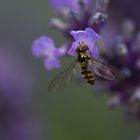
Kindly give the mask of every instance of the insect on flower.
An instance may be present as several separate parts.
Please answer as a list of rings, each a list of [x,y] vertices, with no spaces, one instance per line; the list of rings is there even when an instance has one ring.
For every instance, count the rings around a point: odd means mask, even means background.
[[[86,82],[92,85],[96,84],[95,83],[95,78],[94,74],[105,79],[112,80],[122,79],[123,77],[123,76],[120,71],[116,68],[107,64],[106,64],[94,57],[90,50],[91,49],[88,45],[87,47],[88,41],[86,45],[85,42],[79,40],[82,33],[82,38],[83,40],[83,36],[90,34],[91,35],[91,31],[94,35],[94,40],[95,38],[95,32],[89,28],[86,28],[86,31],[79,31],[78,34],[78,41],[80,41],[79,44],[76,49],[76,53],[77,57],[75,61],[70,64],[65,70],[57,75],[50,83],[48,87],[48,91],[52,91],[64,88],[73,78],[73,76],[79,73],[79,71],[81,75],[85,80]],[[93,36],[89,36],[88,35],[88,39],[91,37]],[[72,32],[71,34],[73,34]]]

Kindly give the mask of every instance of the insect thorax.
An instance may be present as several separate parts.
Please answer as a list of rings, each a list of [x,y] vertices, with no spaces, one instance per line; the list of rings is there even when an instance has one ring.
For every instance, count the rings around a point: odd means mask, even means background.
[[[88,46],[83,43],[82,42],[79,46],[79,48],[78,46],[76,50],[77,54],[77,59],[81,66],[85,66],[88,65],[88,62],[90,58],[89,55],[89,50]]]
[[[89,56],[85,53],[79,53],[78,55],[78,59],[79,63],[88,63],[89,59]]]

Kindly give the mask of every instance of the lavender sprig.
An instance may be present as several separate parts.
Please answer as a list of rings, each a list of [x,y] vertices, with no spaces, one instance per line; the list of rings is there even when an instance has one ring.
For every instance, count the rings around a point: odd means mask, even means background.
[[[97,34],[103,26],[107,17],[106,13],[106,9],[108,2],[108,0],[99,0],[95,2],[92,1],[94,0],[71,0],[73,1],[62,0],[56,1],[58,0],[51,0],[49,1],[57,15],[57,17],[52,18],[50,21],[50,26],[56,29],[62,33],[67,40],[62,46],[64,47],[55,48],[57,47],[55,47],[53,39],[47,36],[43,36],[36,39],[33,43],[32,48],[32,52],[34,56],[39,58],[44,57],[44,63],[46,70],[51,70],[55,68],[61,68],[60,57],[68,55],[74,55],[75,53],[75,49],[77,46],[78,41],[73,43],[73,37],[77,40],[79,34],[80,35],[83,31],[87,32],[88,36],[94,36],[95,40],[100,37]],[[97,47],[92,47],[96,45],[94,40],[89,40],[86,42],[90,42],[90,45],[88,44],[92,51],[92,54],[96,56],[98,53]],[[85,36],[83,41],[84,43],[87,37]],[[80,43],[82,41],[80,40],[79,40]],[[71,46],[72,43],[72,48]]]
[[[109,47],[109,49],[105,49],[104,53],[102,55],[103,58],[110,64],[114,65],[120,69],[123,73],[125,75],[125,79],[120,82],[107,82],[105,83],[108,90],[112,91],[113,95],[111,99],[109,100],[108,105],[111,106],[117,106],[123,104],[127,104],[125,105],[131,104],[131,110],[134,114],[137,114],[138,119],[140,117],[138,112],[140,112],[140,108],[134,109],[139,104],[140,106],[139,94],[140,96],[140,89],[139,91],[140,85],[140,74],[139,76],[140,68],[140,46],[140,42],[139,31],[136,31],[135,25],[133,21],[126,19],[122,24],[122,28],[120,34],[115,38],[114,39],[114,44]],[[137,111],[134,113],[134,110]]]

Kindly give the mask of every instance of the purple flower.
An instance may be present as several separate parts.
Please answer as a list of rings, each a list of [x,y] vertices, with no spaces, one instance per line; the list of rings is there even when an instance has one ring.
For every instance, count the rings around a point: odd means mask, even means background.
[[[97,39],[101,37],[97,34],[101,29],[101,28],[104,24],[107,17],[105,13],[106,8],[108,2],[103,0],[104,1],[97,1],[93,2],[93,0],[73,0],[69,1],[65,0],[49,0],[50,3],[57,12],[57,17],[53,17],[50,21],[50,26],[54,29],[56,29],[62,33],[67,40],[67,41],[63,43],[68,45],[64,46],[66,47],[56,48],[54,43],[52,39],[46,36],[42,36],[34,41],[32,48],[32,52],[34,56],[39,58],[43,57],[45,58],[44,63],[45,66],[47,70],[51,70],[54,68],[59,68],[60,64],[59,57],[68,54],[73,56],[77,53],[75,51],[77,47],[78,47],[80,42],[84,42],[89,47],[92,57],[97,57],[98,55],[98,49],[95,44]],[[75,41],[76,42],[72,43],[73,42],[73,38],[71,37],[74,37]],[[67,52],[68,48],[69,50],[67,54]]]
[[[39,58],[43,57],[45,58],[44,63],[45,66],[47,70],[50,70],[54,68],[59,68],[60,66],[60,62],[59,57],[65,54],[66,50],[67,49],[63,47],[61,48],[56,48],[53,40],[50,38],[46,36],[41,36],[41,37],[35,40],[32,47],[32,52],[34,56]]]
[[[70,31],[75,30],[85,30],[85,28],[89,27],[93,29],[94,31],[99,32],[103,26],[107,17],[106,13],[105,12],[107,5],[107,1],[103,0],[101,1],[97,1],[93,2],[93,0],[73,0],[69,1],[65,0],[58,0],[60,1],[54,0],[50,0],[50,2],[53,7],[61,17],[61,18],[58,16],[54,18],[52,18],[50,22],[50,26],[54,29],[56,29],[63,33],[64,37],[70,39],[72,39],[69,33]]]
[[[68,49],[68,54],[72,56],[75,56],[76,54],[76,49],[79,45],[79,42],[80,44],[83,43],[89,47],[89,50],[92,56],[93,57],[97,57],[98,55],[98,49],[95,43],[96,43],[97,40],[100,39],[100,35],[98,35],[95,31],[90,28],[86,28],[85,31],[80,30],[76,31],[71,31],[70,33],[73,37],[75,40],[75,42],[73,42],[69,50]]]
[[[136,118],[140,120],[140,77],[139,73],[140,69],[140,42],[140,32],[136,30],[136,26],[135,22],[129,19],[125,19],[122,23],[121,29],[118,28],[119,34],[113,37],[113,42],[109,45],[104,46],[102,47],[106,48],[101,55],[104,60],[110,64],[114,66],[119,68],[122,72],[125,78],[119,81],[114,82],[112,81],[103,81],[101,82],[106,82],[106,88],[111,91],[112,91],[112,97],[108,102],[108,106],[111,107],[115,107],[119,105],[125,105],[128,107],[129,115],[127,116],[131,116]],[[109,32],[105,33],[109,35]]]
[[[56,0],[49,0],[51,4],[55,10],[60,11],[64,9],[68,9],[73,11],[77,11],[76,12],[80,10],[80,7],[82,4],[88,6],[88,7],[91,6],[93,1],[91,0],[70,0],[72,1],[64,0],[58,0],[60,1]]]

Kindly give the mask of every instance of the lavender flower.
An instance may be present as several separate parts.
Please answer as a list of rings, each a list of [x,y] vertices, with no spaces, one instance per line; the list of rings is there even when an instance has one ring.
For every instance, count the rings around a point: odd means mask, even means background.
[[[49,0],[51,4],[55,10],[60,11],[65,9],[69,9],[69,10],[78,12],[80,9],[82,5],[84,5],[91,6],[91,5],[93,1],[91,0],[73,0],[69,1],[63,0],[56,1],[58,0]]]
[[[122,20],[113,15],[111,16],[114,18],[112,23],[111,18],[106,22],[107,17],[106,11],[109,0],[98,0],[93,2],[92,0],[74,0],[70,1],[64,0],[49,0],[56,13],[56,17],[53,17],[50,21],[50,27],[53,27],[53,29],[56,29],[61,32],[67,41],[64,43],[66,47],[59,48],[55,48],[54,42],[48,37],[43,37],[46,39],[39,39],[34,42],[33,47],[33,54],[37,57],[44,57],[47,62],[45,65],[46,69],[51,70],[52,68],[56,68],[60,67],[60,63],[59,58],[67,54],[71,56],[76,56],[76,49],[79,45],[79,43],[83,43],[88,46],[92,57],[99,57],[98,49],[96,46],[96,41],[100,38],[99,33],[105,41],[104,48],[100,49],[102,59],[111,65],[118,67],[124,75],[125,79],[118,81],[106,81],[108,80],[100,81],[103,88],[103,84],[106,90],[111,91],[111,97],[106,104],[110,107],[116,107],[121,105],[125,105],[129,110],[128,116],[133,116],[140,119],[140,65],[140,31],[136,31],[138,23],[133,22],[132,20],[125,20],[122,24],[122,29],[119,30],[120,26],[118,26],[118,22],[120,24]],[[139,12],[139,7],[135,10],[131,11],[128,7],[128,11],[119,14],[120,18],[123,14],[125,15],[129,12],[130,17],[136,17],[138,22],[139,22],[138,16]],[[125,9],[121,2],[115,1],[122,6],[124,11]],[[111,0],[112,9],[117,6],[113,7],[114,3]],[[104,27],[108,27],[106,29],[103,36]],[[115,8],[114,14],[116,10],[118,15],[118,12]],[[133,15],[132,12],[137,13]],[[131,4],[134,4],[133,0]],[[55,61],[49,61],[53,59]],[[131,5],[128,6],[131,7],[133,6]],[[126,3],[126,1],[123,2]]]
[[[50,2],[55,10],[61,15],[61,20],[58,15],[58,17],[52,18],[51,22],[50,23],[51,26],[57,29],[64,34],[64,36],[68,38],[68,39],[72,39],[69,33],[70,33],[71,30],[85,30],[85,28],[89,27],[96,31],[98,33],[104,23],[107,16],[105,12],[106,10],[106,6],[108,2],[109,1],[103,0],[99,0],[93,3],[93,1],[91,0],[71,0],[73,1],[62,0],[58,2],[57,0],[54,0]]]
[[[54,68],[59,68],[61,66],[60,63],[59,57],[60,57],[65,54],[66,50],[65,47],[60,48],[56,48],[53,40],[50,38],[46,36],[43,36],[39,38],[34,41],[32,48],[32,52],[34,56],[39,58],[43,57],[45,58],[44,63],[45,66],[47,70],[52,70]]]
[[[71,34],[74,38],[75,40],[76,41],[72,43],[71,47],[68,51],[68,54],[72,56],[76,55],[76,49],[79,45],[79,44],[83,43],[89,47],[89,50],[92,56],[93,57],[97,57],[98,55],[98,49],[95,44],[95,42],[101,37],[90,28],[86,28],[85,31],[80,30],[76,31],[71,31],[70,35]]]
[[[139,65],[140,55],[140,49],[139,44],[140,46],[140,41],[139,32],[136,31],[135,24],[132,20],[128,20],[127,18],[122,24],[122,28],[119,35],[116,37],[116,41],[114,41],[114,44],[107,49],[105,51],[102,56],[108,63],[114,65],[120,69],[124,74],[125,75],[125,79],[119,82],[106,82],[107,87],[113,94],[112,98],[109,100],[108,105],[111,106],[117,106],[122,104],[126,104],[126,105],[130,104],[131,106],[131,110],[133,114],[137,115],[138,118],[140,118],[140,115],[138,115],[140,111],[140,106],[137,109],[134,109],[136,104],[137,102],[137,108],[139,103],[139,106],[140,104],[139,95],[140,81],[140,77],[139,73],[140,69]],[[135,113],[134,112],[134,110],[135,110]]]
[[[105,13],[108,1],[109,0],[99,0],[93,3],[93,0],[74,0],[70,1],[64,0],[56,1],[58,0],[50,0],[49,2],[57,13],[57,17],[52,18],[50,22],[50,26],[60,31],[68,40],[62,47],[58,48],[56,48],[52,39],[46,36],[39,37],[39,38],[34,41],[32,48],[32,52],[34,56],[40,58],[40,57],[44,57],[45,58],[44,63],[46,70],[51,70],[54,68],[60,68],[61,64],[59,58],[62,56],[71,55],[75,55],[75,50],[78,45],[76,44],[82,43],[82,41],[89,46],[91,53],[92,57],[97,57],[98,55],[98,49],[95,44],[95,43],[99,37],[98,33],[103,26],[107,17],[106,13]],[[73,44],[73,40],[72,36],[74,37],[75,41]],[[69,50],[68,52],[66,51]]]
[[[98,49],[96,46],[96,41],[101,37],[97,33],[101,32],[104,26],[103,26],[107,18],[106,11],[108,3],[108,0],[99,0],[94,2],[90,0],[74,0],[70,1],[64,0],[56,1],[58,0],[51,0],[50,2],[55,11],[59,14],[56,15],[58,16],[51,19],[50,25],[60,31],[68,41],[65,42],[65,47],[56,48],[52,39],[45,36],[41,37],[34,41],[32,49],[34,56],[39,57],[45,57],[45,61],[44,61],[46,69],[49,70],[60,67],[60,62],[59,58],[67,54],[71,56],[76,56],[76,49],[79,45],[79,43],[83,43],[87,45],[92,56],[93,57],[98,57]],[[117,30],[112,38],[106,41],[105,48],[101,50],[102,54],[102,58],[110,64],[115,66],[119,68],[124,74],[126,78],[124,80],[116,82],[112,82],[104,81],[104,85],[106,85],[106,89],[111,90],[113,95],[107,104],[110,106],[117,106],[121,104],[131,103],[137,97],[135,93],[137,88],[138,90],[140,85],[139,83],[140,79],[138,73],[140,69],[140,51],[139,47],[140,43],[140,33],[135,31],[136,26],[133,22],[129,20],[125,20],[122,25],[122,30],[120,31],[120,35],[115,36],[119,31]],[[109,27],[105,33],[105,37],[109,35],[109,30],[113,31],[112,30],[109,23]],[[113,28],[116,26],[112,26]],[[102,38],[104,39],[104,35]]]

